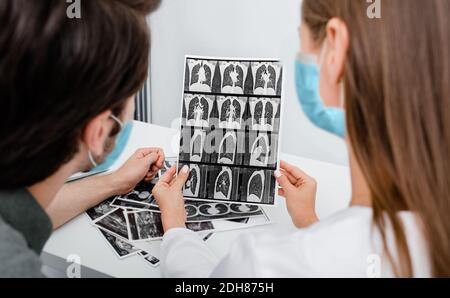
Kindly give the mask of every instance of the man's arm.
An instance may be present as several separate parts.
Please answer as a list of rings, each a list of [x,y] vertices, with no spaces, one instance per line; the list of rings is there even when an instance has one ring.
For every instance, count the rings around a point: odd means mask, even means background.
[[[122,194],[123,188],[121,190],[120,181],[116,181],[114,173],[109,175],[88,177],[84,179],[66,184],[58,193],[55,198],[46,211],[49,215],[53,223],[55,229],[59,227],[86,210],[95,206],[107,198],[116,195]]]
[[[146,149],[141,149],[131,156],[123,166],[115,172],[107,175],[87,177],[81,180],[69,183],[63,186],[46,210],[52,221],[55,229],[61,226],[88,209],[95,206],[104,200],[112,196],[124,194],[130,191],[143,179],[150,180],[155,176],[157,172],[163,165],[164,159],[164,155],[161,149],[157,148],[148,148]]]

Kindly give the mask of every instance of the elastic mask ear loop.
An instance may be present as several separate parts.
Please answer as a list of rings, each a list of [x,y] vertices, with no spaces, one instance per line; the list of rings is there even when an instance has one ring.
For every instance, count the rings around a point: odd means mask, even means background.
[[[124,126],[123,122],[117,117],[116,116],[111,114],[109,117],[112,119],[119,125],[120,131],[122,131]],[[93,166],[94,168],[98,166],[98,163],[96,162],[95,161],[91,151],[89,149],[88,153],[88,157],[90,162]]]
[[[124,125],[122,121],[117,117],[116,116],[111,114],[109,117],[115,121],[116,122],[117,122],[120,128],[120,130],[123,130]]]
[[[88,157],[90,162],[93,166],[94,168],[98,166],[98,164],[96,163],[90,150],[88,152]]]

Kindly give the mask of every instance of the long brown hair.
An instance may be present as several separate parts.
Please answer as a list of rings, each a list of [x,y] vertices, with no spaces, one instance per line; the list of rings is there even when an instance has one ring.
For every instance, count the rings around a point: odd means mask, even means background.
[[[371,191],[375,225],[382,234],[386,253],[397,276],[410,276],[414,275],[404,228],[398,214],[402,211],[412,211],[418,216],[424,237],[427,241],[432,273],[435,277],[450,277],[450,57],[450,0],[395,0],[383,1],[381,19],[370,19],[366,13],[369,4],[364,0],[304,0],[302,9],[304,22],[312,30],[314,40],[319,44],[326,38],[326,25],[331,18],[338,17],[346,23],[350,37],[350,44],[344,76],[347,123],[348,135],[357,159]],[[393,253],[389,251],[386,239],[386,229],[389,224],[393,228],[396,244],[398,263],[394,261]]]

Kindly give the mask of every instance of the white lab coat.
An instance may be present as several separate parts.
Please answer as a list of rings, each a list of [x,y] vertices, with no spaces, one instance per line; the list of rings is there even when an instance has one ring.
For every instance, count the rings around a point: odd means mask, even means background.
[[[384,256],[382,242],[379,234],[373,225],[372,209],[361,207],[352,207],[305,229],[282,235],[271,233],[265,235],[248,233],[241,236],[231,246],[229,253],[221,261],[216,257],[202,240],[193,232],[186,229],[171,229],[164,236],[162,244],[161,270],[165,277],[270,277],[375,277],[393,277],[392,267]],[[413,213],[403,211],[400,215],[404,223],[414,270],[414,275],[418,277],[429,277],[431,273],[426,245]],[[387,240],[392,252],[396,253],[392,236],[392,230],[388,227]]]

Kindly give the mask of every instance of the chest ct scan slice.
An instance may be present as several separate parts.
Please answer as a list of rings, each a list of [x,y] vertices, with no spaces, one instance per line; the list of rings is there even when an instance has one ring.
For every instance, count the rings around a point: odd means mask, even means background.
[[[240,62],[220,62],[220,66],[222,81],[222,88],[221,93],[239,94],[244,94],[244,81],[248,70],[248,66]]]
[[[190,147],[191,161],[197,162],[201,162],[203,155],[203,149],[205,141],[206,136],[206,132],[202,130],[195,130],[192,138],[190,143]]]
[[[256,138],[251,147],[250,165],[253,166],[267,166],[268,164],[270,149],[268,136],[265,134],[261,134]]]
[[[259,62],[254,64],[253,70],[254,74],[254,95],[276,95],[278,78],[279,78],[281,71],[281,67],[273,63],[267,62]]]
[[[252,128],[254,130],[258,130],[273,131],[274,127],[273,127],[276,114],[277,114],[279,105],[276,100],[264,98],[254,98],[250,100],[250,108]]]
[[[245,214],[251,213],[255,213],[260,211],[260,209],[259,207],[255,205],[241,204],[232,204],[231,203],[230,208],[233,213],[239,213],[237,214],[243,213],[247,213]]]
[[[217,177],[214,185],[215,185],[214,197],[215,199],[224,200],[230,200],[232,187],[232,173],[231,169],[227,167],[223,167],[222,170]]]
[[[186,204],[185,206],[187,217],[188,218],[194,217],[198,215],[199,213],[199,212],[196,206],[190,204]]]
[[[237,147],[237,139],[236,132],[232,131],[227,133],[226,133],[219,145],[219,150],[218,154],[219,156],[219,160],[218,160],[220,164],[232,164],[235,162],[235,158]]]
[[[157,237],[162,237],[161,230],[161,222],[160,215],[155,213],[149,212],[135,212],[136,221],[136,225],[140,240],[141,239],[145,239]]]
[[[190,78],[189,91],[196,92],[212,92],[212,83],[215,67],[215,62],[211,62],[204,60],[189,60],[188,63]]]
[[[184,195],[187,196],[193,197],[197,197],[199,196],[200,184],[200,169],[198,165],[192,164],[190,166],[190,172],[184,188]]]
[[[187,125],[191,126],[204,127],[209,127],[209,121],[211,110],[212,110],[213,100],[210,96],[202,95],[185,95],[185,101],[187,113]]]
[[[211,216],[224,215],[229,213],[230,211],[229,207],[225,204],[221,203],[207,203],[199,206],[199,213],[204,216]]]
[[[219,96],[217,101],[218,105],[220,123],[219,121],[219,128],[226,129],[241,129],[242,119],[245,108],[245,103],[243,99],[236,97],[229,97]]]
[[[90,209],[86,212],[92,220],[94,220],[106,214],[114,209],[115,208],[111,206],[112,200],[110,199],[107,200],[101,203],[93,208]]]
[[[247,200],[248,202],[261,203],[262,201],[264,191],[264,187],[265,175],[264,171],[255,171],[250,178],[248,182],[247,191]]]

